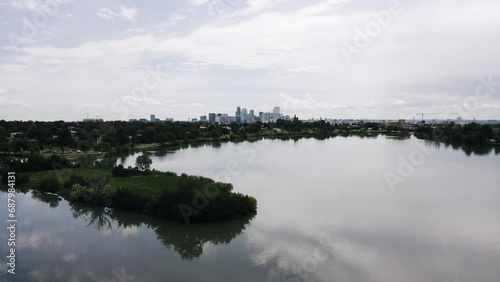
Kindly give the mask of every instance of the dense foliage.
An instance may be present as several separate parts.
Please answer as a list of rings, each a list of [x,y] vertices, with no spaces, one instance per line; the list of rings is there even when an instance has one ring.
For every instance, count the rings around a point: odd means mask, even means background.
[[[137,157],[135,164],[138,169],[144,172],[144,171],[149,170],[152,163],[152,161],[150,157],[146,154],[144,154]]]
[[[190,222],[211,222],[235,219],[256,212],[257,204],[255,198],[232,192],[233,188],[231,184],[217,183],[210,179],[182,174],[179,180],[179,189],[175,190],[168,189],[164,190],[162,194],[157,200],[152,202],[151,208],[156,215],[165,216],[180,221],[186,220],[188,214]]]
[[[489,125],[483,125],[476,123],[471,123],[463,125],[451,123],[444,125],[437,126],[423,125],[418,127],[415,131],[415,135],[419,138],[431,140],[440,142],[456,144],[481,144],[500,143],[500,128]]]
[[[98,206],[107,206],[130,211],[145,213],[188,223],[195,222],[215,222],[235,219],[256,213],[257,205],[255,198],[232,192],[233,188],[231,184],[220,183],[207,178],[196,176],[189,176],[185,174],[178,176],[170,172],[166,173],[154,171],[152,177],[168,176],[177,178],[177,187],[162,187],[160,196],[157,197],[139,192],[126,187],[111,187],[106,180],[98,178],[92,179],[86,179],[78,175],[73,175],[62,184],[56,177],[47,177],[40,180],[34,188],[42,192],[50,192],[68,196],[70,201],[85,203]]]
[[[16,184],[23,184],[29,182],[29,177],[25,175],[17,175],[16,178]],[[2,183],[8,183],[8,170],[3,170],[5,171],[0,171],[0,179]]]
[[[128,151],[141,144],[184,144],[191,141],[234,140],[245,139],[249,137],[278,136],[301,134],[335,134],[341,132],[351,132],[355,130],[367,130],[400,131],[400,128],[390,127],[377,123],[367,123],[361,122],[355,125],[331,123],[322,120],[311,122],[303,122],[296,118],[292,120],[279,120],[274,123],[266,123],[258,122],[247,124],[215,124],[183,122],[168,122],[160,123],[116,121],[102,122],[68,122],[58,121],[54,122],[24,121],[0,121],[0,152],[20,153],[25,152],[65,152],[69,150],[92,151],[114,154]]]
[[[115,177],[127,177],[141,175],[142,172],[140,171],[138,167],[133,167],[135,168],[130,167],[128,168],[124,168],[123,165],[120,164],[112,169],[112,175]]]
[[[61,183],[54,177],[50,177],[43,179],[37,183],[36,188],[38,190],[42,192],[50,192],[55,193],[61,189],[62,187]]]
[[[57,170],[63,168],[74,168],[79,166],[58,155],[52,155],[48,157],[43,156],[37,153],[31,153],[25,157],[11,158],[6,164],[14,171],[19,173],[23,172],[34,171]]]

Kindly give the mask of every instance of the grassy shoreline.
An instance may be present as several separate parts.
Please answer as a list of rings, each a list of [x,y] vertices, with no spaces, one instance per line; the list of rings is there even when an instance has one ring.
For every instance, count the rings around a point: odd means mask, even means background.
[[[233,142],[256,141],[263,138],[276,139],[304,138],[317,137],[325,138],[324,137],[369,135],[376,135],[380,134],[389,136],[393,135],[410,134],[401,130],[397,132],[393,131],[389,132],[384,130],[374,130],[370,131],[360,130],[338,130],[327,132],[321,132],[317,130],[311,130],[298,132],[286,131],[282,131],[269,131],[256,134],[248,134],[244,137],[227,134],[217,138],[203,138],[179,140],[178,141],[161,143],[149,143],[137,144],[128,147],[132,151],[141,151],[168,148],[176,148],[180,146],[201,144],[215,142]],[[78,152],[66,150],[64,153],[60,150],[49,150],[50,152],[41,153],[42,156],[48,157],[55,154],[56,155],[62,156],[70,160],[75,160],[82,156],[101,157],[119,155],[120,153],[108,153],[90,150],[86,152]],[[20,153],[16,153],[0,151],[0,155],[9,156],[25,156],[30,154],[30,152]]]
[[[232,220],[245,216],[255,214],[257,210],[257,202],[255,198],[231,191],[233,188],[231,184],[216,182],[208,178],[197,176],[180,175],[170,172],[153,171],[146,175],[141,175],[126,177],[119,177],[111,176],[111,170],[103,168],[76,168],[74,169],[50,170],[18,173],[18,177],[30,178],[27,184],[31,188],[38,191],[55,193],[70,202],[81,202],[96,206],[104,206],[157,216],[185,223],[198,222],[218,222]],[[75,177],[81,180],[76,185],[73,181]],[[102,181],[99,187],[95,186],[96,180]]]

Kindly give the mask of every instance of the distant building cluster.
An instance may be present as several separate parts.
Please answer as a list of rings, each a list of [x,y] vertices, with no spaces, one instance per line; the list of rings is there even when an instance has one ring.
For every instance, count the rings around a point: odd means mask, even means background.
[[[129,119],[129,122],[142,122],[159,123],[168,122],[172,122],[175,120],[172,118],[167,118],[163,120],[162,121],[159,117],[158,119],[155,114],[151,114],[149,119],[144,118],[136,119]]]
[[[209,113],[208,115],[204,115],[199,118],[187,119],[191,122],[214,123],[229,124],[234,122],[242,124],[243,123],[253,123],[258,121],[263,122],[275,122],[280,119],[287,120],[291,120],[291,117],[288,115],[283,115],[279,106],[274,107],[272,112],[261,112],[257,113],[252,109],[249,110],[246,108],[237,107],[235,115],[230,115],[226,113]],[[153,123],[172,122],[175,120],[171,118],[167,118],[164,120],[157,118],[155,114],[151,114],[149,119],[144,118],[138,119],[129,119],[129,122],[148,122]]]
[[[206,115],[200,117],[199,121],[209,123],[216,123],[229,124],[234,122],[240,124],[244,123],[265,122],[275,122],[280,119],[289,120],[291,119],[289,115],[282,115],[280,107],[276,106],[272,112],[261,112],[257,113],[252,109],[242,108],[238,106],[236,109],[235,115],[233,116],[226,113],[209,113],[207,117]],[[193,119],[192,122],[198,121],[197,119]]]
[[[189,122],[216,123],[225,124],[236,123],[240,124],[260,122],[275,122],[278,120],[292,120],[291,116],[282,114],[279,106],[275,106],[271,112],[260,112],[256,113],[253,109],[242,108],[238,106],[233,116],[226,113],[208,113],[208,115],[203,115],[198,119],[196,118],[188,119]],[[468,120],[458,117],[454,120],[450,119],[426,119],[424,120],[422,115],[422,119],[405,120],[403,119],[392,120],[374,119],[337,119],[323,118],[317,119],[313,118],[301,121],[306,122],[314,122],[319,120],[323,120],[332,124],[336,124],[355,125],[361,122],[367,122],[378,123],[379,125],[392,126],[405,129],[411,129],[420,124],[438,125],[454,123],[457,124],[466,124],[474,122],[481,124],[496,124],[500,123],[500,120],[475,120],[477,119]],[[144,118],[138,119],[130,119],[129,122],[147,122],[154,123],[173,122],[174,118],[165,118],[164,120],[157,118],[155,114],[151,114],[149,119]],[[102,119],[92,119],[86,118],[83,122],[102,122]]]
[[[274,107],[272,112],[261,112],[257,113],[252,109],[249,110],[245,108],[237,107],[236,111],[234,116],[226,113],[209,113],[208,115],[204,115],[199,118],[187,119],[191,122],[217,123],[228,124],[235,122],[238,123],[253,123],[258,121],[263,122],[275,122],[280,119],[287,120],[291,120],[290,116],[282,114],[280,107]],[[144,118],[138,119],[129,119],[129,122],[148,122],[155,123],[168,122],[172,122],[175,120],[172,118],[167,118],[164,120],[157,118],[155,114],[151,114],[149,119]]]
[[[95,123],[99,122],[103,122],[103,119],[101,118],[87,118],[82,120],[84,121],[82,122],[97,122]]]

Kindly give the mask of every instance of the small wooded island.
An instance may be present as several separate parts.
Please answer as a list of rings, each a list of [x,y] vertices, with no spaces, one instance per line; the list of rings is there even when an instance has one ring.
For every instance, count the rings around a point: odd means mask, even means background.
[[[55,155],[49,158],[34,155],[23,161],[11,161],[10,166],[16,171],[27,171],[18,174],[17,181],[25,183],[37,191],[54,193],[63,197],[72,202],[79,202],[97,206],[103,206],[148,214],[186,223],[213,222],[232,220],[245,216],[255,214],[257,209],[257,202],[255,198],[234,192],[232,184],[217,182],[208,178],[184,174],[178,175],[172,172],[162,172],[148,169],[151,161],[147,155],[142,155],[137,158],[136,166],[127,168],[119,165],[111,169],[107,168],[77,168],[51,169],[55,163],[65,167],[69,167],[68,161]],[[7,176],[1,179],[6,180]]]

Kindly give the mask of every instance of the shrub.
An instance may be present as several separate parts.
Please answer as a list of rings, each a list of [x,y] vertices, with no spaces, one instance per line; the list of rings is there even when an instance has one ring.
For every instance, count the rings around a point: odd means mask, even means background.
[[[177,174],[173,172],[168,171],[163,173],[167,176],[177,176]]]
[[[88,203],[92,200],[93,196],[92,190],[88,187],[83,185],[77,184],[73,184],[75,185],[71,186],[71,191],[69,195],[69,199],[72,201],[83,202]]]
[[[121,209],[134,211],[138,212],[142,212],[145,208],[146,204],[150,201],[147,198],[136,192],[131,191],[131,190],[119,187],[117,191],[110,196],[110,203],[112,207]]]
[[[90,187],[84,185],[78,184],[74,184],[71,188],[71,192],[69,193],[69,197],[70,201],[82,202],[85,203],[98,206],[107,205],[109,201],[109,187],[106,188],[100,193],[96,190]]]
[[[73,185],[78,184],[84,186],[88,185],[88,181],[83,177],[79,175],[71,175],[69,180],[65,181],[63,185],[63,186],[65,189],[69,189],[73,187]]]
[[[116,177],[126,177],[130,176],[128,169],[126,169],[120,164],[112,169],[112,175]]]
[[[49,177],[51,178],[46,178],[41,180],[36,186],[36,189],[43,192],[57,192],[60,188],[61,190],[61,183],[54,177]]]
[[[16,184],[21,184],[29,182],[30,178],[29,176],[25,175],[17,175],[16,178]]]
[[[120,164],[112,169],[112,175],[115,177],[127,177],[141,174],[141,172],[137,167],[133,168],[129,167],[130,168],[124,168],[123,165]]]
[[[1,177],[1,182],[4,183],[8,183],[8,171],[5,171],[1,174],[0,179]]]

